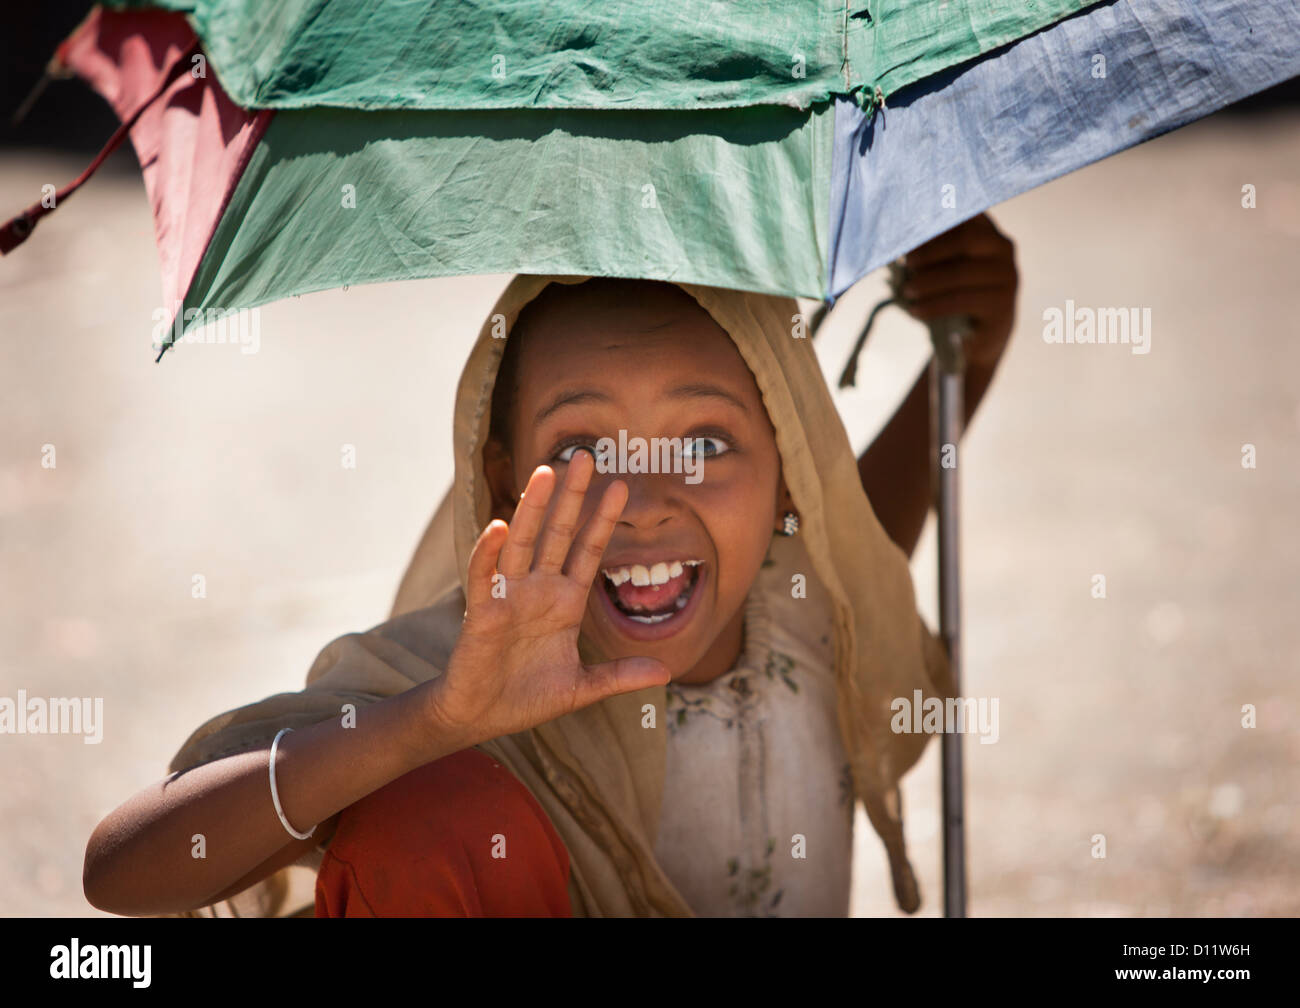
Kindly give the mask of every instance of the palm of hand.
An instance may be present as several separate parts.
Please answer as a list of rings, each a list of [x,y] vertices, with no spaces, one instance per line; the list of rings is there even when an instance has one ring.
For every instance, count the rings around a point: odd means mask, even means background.
[[[479,537],[470,560],[467,608],[462,630],[445,675],[440,679],[436,705],[438,719],[447,727],[476,742],[522,731],[610,696],[668,682],[667,668],[652,658],[626,658],[586,667],[578,652],[578,636],[601,557],[628,497],[625,484],[617,480],[605,491],[595,513],[574,541],[578,522],[594,466],[592,456],[579,451],[569,465],[561,495],[548,522],[544,517],[556,479],[551,467],[541,466],[533,473],[511,523],[492,521]]]

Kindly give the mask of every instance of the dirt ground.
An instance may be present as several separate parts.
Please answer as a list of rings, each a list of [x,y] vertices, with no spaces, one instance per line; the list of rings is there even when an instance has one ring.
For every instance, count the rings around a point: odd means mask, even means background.
[[[966,694],[999,701],[998,743],[965,739],[971,915],[1011,916],[1300,915],[1300,622],[1300,378],[1300,115],[1211,120],[1122,154],[994,209],[995,220],[1017,241],[1022,287],[1017,334],[962,453]],[[190,731],[209,716],[275,692],[298,689],[315,654],[333,637],[384,621],[404,565],[451,475],[449,423],[454,385],[469,341],[505,276],[351,288],[289,300],[263,309],[258,354],[229,346],[185,345],[153,364],[151,313],[161,298],[149,210],[132,156],[119,156],[0,267],[0,695],[103,697],[103,742],[65,735],[0,735],[0,915],[92,915],[79,882],[85,842],[100,817],[161,773]],[[850,394],[837,394],[854,443],[863,447],[910,383],[928,351],[918,325],[885,312]],[[903,809],[927,916],[942,913],[937,742],[906,781]],[[1075,305],[1151,308],[1151,349],[1045,343],[1043,311]],[[81,161],[12,152],[0,155],[0,211],[11,213],[82,169]],[[860,814],[853,900],[856,915],[897,915],[881,845]],[[820,348],[828,375],[839,374],[858,318],[884,289],[877,274],[850,293]],[[912,565],[922,610],[934,624],[934,537],[928,529]],[[340,465],[342,445],[356,446],[356,469]],[[1255,185],[1257,208],[1242,208],[1242,186]],[[44,445],[55,445],[56,467],[42,467]],[[1093,597],[1096,574],[1106,576],[1106,598]],[[206,598],[192,597],[195,574],[205,578]],[[1255,468],[1243,468],[1244,445],[1254,445]]]

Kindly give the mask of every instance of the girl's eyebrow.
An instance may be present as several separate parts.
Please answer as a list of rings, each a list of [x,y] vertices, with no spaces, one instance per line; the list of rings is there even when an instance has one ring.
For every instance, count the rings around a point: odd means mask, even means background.
[[[593,389],[567,389],[560,392],[554,400],[537,412],[533,425],[537,425],[561,408],[588,402],[612,402],[612,398],[606,393]],[[669,398],[719,398],[734,406],[746,414],[750,413],[749,407],[733,394],[717,386],[704,383],[691,383],[684,385],[680,385],[666,391],[664,395]]]

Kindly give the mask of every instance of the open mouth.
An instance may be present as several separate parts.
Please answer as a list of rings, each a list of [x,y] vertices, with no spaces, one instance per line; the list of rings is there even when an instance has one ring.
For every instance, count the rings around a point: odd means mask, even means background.
[[[693,597],[702,576],[702,563],[696,560],[658,562],[651,565],[636,564],[603,570],[601,578],[605,595],[616,612],[631,622],[647,626],[657,625],[672,620],[685,610]]]

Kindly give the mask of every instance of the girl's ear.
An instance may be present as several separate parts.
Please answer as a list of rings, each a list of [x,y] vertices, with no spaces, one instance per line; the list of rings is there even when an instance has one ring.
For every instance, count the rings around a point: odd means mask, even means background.
[[[502,443],[495,439],[489,439],[484,446],[484,460],[485,476],[491,495],[491,517],[510,522],[513,518],[519,496],[515,484],[512,460]]]

